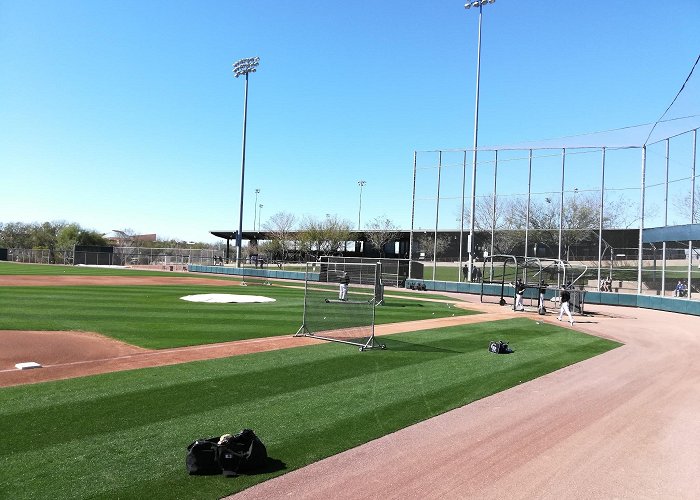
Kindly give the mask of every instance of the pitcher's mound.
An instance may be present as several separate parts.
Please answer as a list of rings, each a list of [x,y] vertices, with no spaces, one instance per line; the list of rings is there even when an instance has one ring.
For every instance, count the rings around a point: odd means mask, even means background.
[[[183,300],[194,302],[221,303],[253,303],[274,302],[276,300],[268,297],[249,295],[227,294],[199,294],[195,295],[189,295],[180,298]]]

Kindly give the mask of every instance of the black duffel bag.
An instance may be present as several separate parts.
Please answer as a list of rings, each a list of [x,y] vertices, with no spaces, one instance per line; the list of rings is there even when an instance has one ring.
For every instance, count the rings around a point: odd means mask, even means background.
[[[253,472],[263,467],[267,460],[267,452],[265,446],[252,429],[245,429],[235,435],[227,434],[217,437],[197,440],[189,445],[186,458],[186,466],[190,475],[205,475],[222,473],[226,476],[236,476],[242,473]]]

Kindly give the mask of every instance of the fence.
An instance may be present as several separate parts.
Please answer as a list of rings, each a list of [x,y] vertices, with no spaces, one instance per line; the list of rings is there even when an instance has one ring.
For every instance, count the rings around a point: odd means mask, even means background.
[[[223,259],[223,252],[210,249],[168,248],[115,247],[112,252],[104,251],[91,251],[91,252],[68,250],[31,249],[7,249],[7,259],[12,262],[67,265],[91,263],[98,265],[109,265],[130,267],[137,266],[161,267],[166,266],[185,266],[189,264],[208,265],[213,265]]]

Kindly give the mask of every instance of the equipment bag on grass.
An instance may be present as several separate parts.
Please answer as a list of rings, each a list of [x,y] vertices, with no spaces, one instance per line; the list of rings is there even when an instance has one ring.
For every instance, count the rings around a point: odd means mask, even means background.
[[[240,473],[251,472],[264,466],[267,459],[267,449],[252,429],[245,429],[235,435],[222,435],[219,441],[219,464],[225,476],[235,476]]]
[[[251,472],[265,465],[267,458],[267,452],[263,443],[251,429],[245,429],[235,435],[227,434],[217,437],[196,440],[187,447],[186,465],[189,475],[200,475],[223,474],[227,476],[236,476],[240,473]]]
[[[214,437],[205,439],[199,439],[191,443],[187,448],[186,463],[187,470],[190,475],[203,475],[220,474],[222,470],[219,464],[219,447],[218,443],[221,437]]]

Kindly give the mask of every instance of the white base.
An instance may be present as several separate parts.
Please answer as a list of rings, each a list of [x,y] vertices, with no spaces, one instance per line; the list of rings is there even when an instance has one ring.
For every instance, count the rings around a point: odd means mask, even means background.
[[[26,362],[18,363],[14,366],[18,369],[21,370],[37,368],[41,368],[43,366],[42,365],[36,362],[30,361],[31,362]]]

